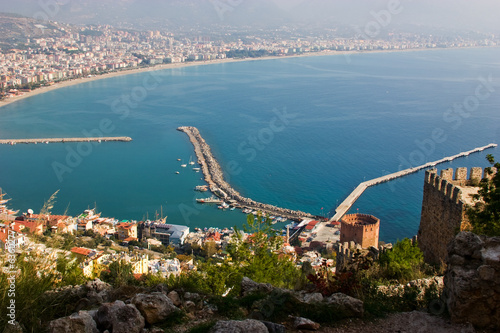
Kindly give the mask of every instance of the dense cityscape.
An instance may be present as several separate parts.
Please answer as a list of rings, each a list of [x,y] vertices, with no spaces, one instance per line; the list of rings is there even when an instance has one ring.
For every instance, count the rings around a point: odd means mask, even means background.
[[[192,62],[206,62],[234,58],[250,58],[272,56],[280,57],[315,53],[324,54],[339,52],[396,51],[405,50],[497,46],[500,39],[494,35],[484,35],[474,38],[461,37],[449,38],[436,37],[431,35],[405,34],[390,34],[385,39],[371,38],[367,36],[339,37],[291,37],[287,39],[280,36],[258,35],[242,36],[231,41],[213,40],[211,36],[179,37],[170,32],[154,31],[133,31],[121,30],[108,26],[97,26],[79,27],[63,24],[51,23],[51,28],[55,34],[54,38],[38,37],[26,38],[11,48],[5,48],[0,55],[0,87],[4,98],[12,97],[43,85],[49,85],[55,82],[116,71],[166,64],[178,64]],[[34,35],[43,35],[49,28],[41,24],[36,24]]]

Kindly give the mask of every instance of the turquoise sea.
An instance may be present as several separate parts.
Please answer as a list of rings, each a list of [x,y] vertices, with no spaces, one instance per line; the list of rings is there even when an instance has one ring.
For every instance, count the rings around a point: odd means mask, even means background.
[[[79,137],[87,134],[132,137],[131,143],[74,144],[0,145],[0,187],[12,197],[10,208],[38,211],[54,191],[60,190],[53,213],[75,215],[94,205],[105,216],[127,219],[152,218],[162,208],[169,222],[193,227],[242,225],[246,216],[238,211],[222,211],[196,204],[193,199],[203,196],[193,191],[194,186],[203,184],[201,174],[179,166],[195,156],[187,136],[175,129],[183,125],[197,126],[225,170],[229,182],[244,195],[259,201],[318,214],[329,214],[360,182],[415,165],[420,164],[491,143],[500,143],[500,48],[357,54],[275,59],[178,68],[129,75],[84,83],[59,89],[16,102],[0,109],[0,138]],[[381,240],[391,241],[416,234],[420,217],[424,171],[368,189],[351,210],[375,215],[381,219]],[[496,148],[442,165],[438,168],[487,166],[485,157],[489,152],[500,158],[500,151]]]

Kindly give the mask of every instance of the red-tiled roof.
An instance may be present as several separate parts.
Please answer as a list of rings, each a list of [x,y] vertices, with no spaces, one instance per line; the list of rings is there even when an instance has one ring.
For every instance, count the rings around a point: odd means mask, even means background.
[[[71,250],[72,253],[88,256],[92,251],[92,250],[84,248],[78,247],[73,247]]]
[[[319,221],[317,221],[313,220],[315,221],[311,221],[307,224],[310,225],[314,226],[319,223]]]
[[[135,241],[136,241],[139,239],[134,237],[129,237],[123,240],[126,242]]]

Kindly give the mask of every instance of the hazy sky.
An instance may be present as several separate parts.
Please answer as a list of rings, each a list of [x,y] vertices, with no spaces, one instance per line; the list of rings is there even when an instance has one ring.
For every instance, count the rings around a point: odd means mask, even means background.
[[[216,24],[239,25],[251,25],[257,27],[284,25],[317,25],[334,27],[336,23],[348,24],[363,27],[378,18],[382,23],[395,28],[403,24],[439,28],[468,30],[500,33],[500,0],[494,0],[14,0],[0,0],[0,11],[20,13],[27,16],[74,23],[108,23],[116,25],[124,22],[149,29],[148,24],[160,22],[170,25],[182,24],[205,25]],[[391,7],[390,16],[385,15]]]

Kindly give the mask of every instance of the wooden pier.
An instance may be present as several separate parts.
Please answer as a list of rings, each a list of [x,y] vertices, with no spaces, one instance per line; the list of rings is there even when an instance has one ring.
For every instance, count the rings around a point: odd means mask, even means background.
[[[426,168],[435,166],[439,164],[451,161],[458,158],[467,156],[473,153],[480,152],[490,148],[497,147],[497,144],[492,143],[492,144],[477,148],[438,160],[433,162],[429,162],[423,165],[403,170],[380,177],[360,183],[355,189],[336,209],[336,214],[328,221],[339,221],[368,187],[369,187],[414,173]]]
[[[22,139],[0,139],[0,144],[7,144],[11,145],[22,144],[36,144],[61,143],[84,142],[99,142],[97,143],[111,141],[128,142],[133,140],[129,137],[74,137],[72,138],[44,138]]]

